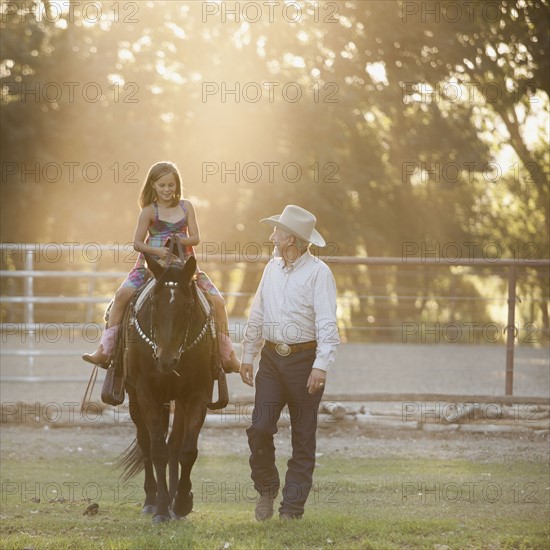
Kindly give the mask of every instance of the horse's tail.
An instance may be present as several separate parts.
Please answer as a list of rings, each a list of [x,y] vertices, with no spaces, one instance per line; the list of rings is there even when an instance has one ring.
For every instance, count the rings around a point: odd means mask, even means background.
[[[121,481],[127,482],[141,472],[144,468],[144,457],[140,446],[136,437],[133,442],[129,445],[117,459],[115,464],[117,468],[122,468]]]
[[[136,437],[133,441],[121,454],[117,459],[115,463],[117,468],[122,468],[121,481],[127,482],[144,470],[145,464],[144,455]],[[162,411],[162,423],[164,436],[166,437],[169,429],[170,407],[170,403],[164,403]]]

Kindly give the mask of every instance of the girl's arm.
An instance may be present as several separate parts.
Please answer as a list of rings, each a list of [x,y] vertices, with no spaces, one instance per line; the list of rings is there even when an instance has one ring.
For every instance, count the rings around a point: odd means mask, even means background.
[[[142,209],[140,214],[134,236],[134,241],[133,246],[135,251],[140,252],[144,252],[158,257],[164,259],[167,257],[169,252],[167,248],[163,247],[153,247],[145,243],[148,232],[149,225],[154,221],[154,210],[152,205],[149,205]]]
[[[187,210],[187,215],[188,237],[178,236],[180,243],[184,246],[194,246],[200,244],[200,236],[198,224],[193,206],[191,202],[185,199],[184,204]]]

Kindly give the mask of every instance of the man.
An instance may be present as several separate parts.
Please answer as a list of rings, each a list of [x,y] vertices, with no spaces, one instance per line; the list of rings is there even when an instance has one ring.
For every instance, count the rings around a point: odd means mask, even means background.
[[[334,361],[339,341],[336,314],[336,290],[334,278],[328,266],[309,252],[309,245],[325,246],[325,241],[315,229],[316,218],[311,212],[294,205],[287,205],[282,214],[260,220],[275,228],[269,239],[275,244],[275,256],[266,266],[252,305],[244,337],[241,376],[244,383],[253,386],[253,361],[261,350],[261,357],[256,379],[255,403],[251,425],[247,431],[250,450],[251,477],[260,496],[255,510],[256,520],[261,521],[271,518],[274,512],[274,502],[280,487],[279,474],[275,464],[274,436],[282,409],[288,404],[291,423],[292,456],[289,460],[279,513],[281,519],[301,519],[312,484],[312,477],[315,464],[317,413],[325,385],[327,372]]]

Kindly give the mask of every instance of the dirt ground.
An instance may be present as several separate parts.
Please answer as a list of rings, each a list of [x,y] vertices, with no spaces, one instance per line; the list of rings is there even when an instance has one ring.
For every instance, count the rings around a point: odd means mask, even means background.
[[[502,396],[505,390],[505,369],[506,351],[504,345],[416,344],[362,344],[349,343],[340,345],[334,365],[329,372],[325,394],[328,399],[338,399],[351,394],[420,394],[481,395]],[[21,342],[21,335],[7,335],[0,351],[0,372],[2,379],[0,386],[0,399],[1,403],[27,402],[56,403],[73,402],[81,399],[91,372],[90,365],[81,360],[80,354],[95,348],[96,343],[77,339],[73,341],[63,340],[49,344],[42,340],[32,344],[33,352],[43,354],[30,358],[9,354],[10,349],[18,353],[28,351],[30,342]],[[536,397],[547,398],[550,393],[550,353],[547,349],[518,346],[515,350],[513,395],[525,398]],[[239,375],[229,375],[228,382],[230,399],[232,403],[253,400],[254,390],[243,383]],[[94,396],[98,401],[104,373],[103,369],[99,374]],[[240,346],[235,344],[237,358],[241,355]],[[69,354],[59,356],[53,353]]]
[[[461,459],[482,463],[532,462],[549,463],[549,446],[548,437],[541,437],[534,433],[508,433],[426,432],[420,431],[369,429],[357,426],[342,426],[334,425],[318,429],[318,456],[336,456],[372,458],[412,458]],[[1,427],[1,454],[3,458],[19,460],[35,459],[48,459],[70,454],[85,456],[96,456],[105,463],[113,460],[133,441],[134,429],[132,425],[107,426],[103,425],[85,427],[77,426],[62,427],[21,425],[12,424]],[[247,437],[243,427],[204,426],[199,443],[199,455],[224,455],[229,453],[240,455],[245,459],[248,455]],[[278,451],[282,456],[290,454],[290,429],[284,425],[275,436]]]

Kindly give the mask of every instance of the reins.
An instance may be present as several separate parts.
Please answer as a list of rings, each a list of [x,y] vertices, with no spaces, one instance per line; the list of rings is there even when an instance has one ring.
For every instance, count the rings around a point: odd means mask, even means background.
[[[182,246],[178,238],[176,233],[172,233],[172,234],[168,239],[165,244],[169,249],[170,261],[169,266],[171,262],[171,257],[174,251],[174,247],[177,247],[178,256],[183,267],[185,263],[184,253]]]

